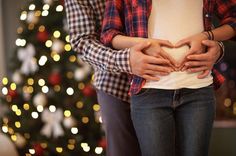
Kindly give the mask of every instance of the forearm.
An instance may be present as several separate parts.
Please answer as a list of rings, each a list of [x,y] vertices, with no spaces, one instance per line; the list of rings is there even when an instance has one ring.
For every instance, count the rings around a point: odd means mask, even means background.
[[[214,35],[214,40],[219,41],[224,41],[230,39],[236,35],[236,31],[229,25],[226,24],[221,26],[217,28],[216,28],[213,30],[212,31]]]
[[[131,37],[120,35],[116,35],[112,40],[112,45],[114,49],[121,49],[130,48],[139,43],[143,42],[145,40],[144,38],[136,37]]]

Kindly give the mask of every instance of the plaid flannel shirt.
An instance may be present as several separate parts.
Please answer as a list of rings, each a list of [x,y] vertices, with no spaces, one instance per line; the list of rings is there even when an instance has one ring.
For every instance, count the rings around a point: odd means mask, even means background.
[[[111,42],[114,37],[118,34],[126,35],[133,37],[142,37],[147,38],[148,36],[147,30],[148,26],[148,18],[150,14],[151,10],[151,4],[152,0],[107,0],[106,5],[105,14],[103,24],[101,37],[101,41],[107,46],[111,46]],[[204,20],[204,26],[205,30],[210,30],[212,27],[212,17],[214,13],[219,19],[221,25],[228,24],[236,30],[236,0],[204,0],[203,14]],[[135,75],[133,75],[130,90],[130,94],[137,94],[145,83],[145,79]],[[214,68],[212,73],[214,84],[215,89],[219,88],[224,81],[224,77]]]
[[[101,32],[101,25],[103,18],[105,6],[105,0],[65,0],[65,6],[69,27],[71,44],[73,48],[78,54],[79,58],[93,66],[95,70],[95,77],[94,84],[96,88],[125,101],[129,101],[128,91],[129,89],[129,82],[127,73],[131,73],[129,61],[129,53],[130,49],[127,49],[119,51],[113,50],[110,48],[104,46],[100,43],[99,39]]]

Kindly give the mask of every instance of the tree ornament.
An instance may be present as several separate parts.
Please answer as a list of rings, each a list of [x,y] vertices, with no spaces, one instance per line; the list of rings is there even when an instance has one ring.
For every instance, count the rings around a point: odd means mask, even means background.
[[[45,106],[47,103],[47,98],[45,94],[43,93],[39,93],[35,95],[33,99],[33,104],[36,106],[34,107],[40,106],[38,105]]]
[[[41,115],[42,120],[45,124],[41,131],[41,134],[47,136],[48,138],[51,137],[52,134],[54,138],[57,138],[61,136],[64,136],[64,132],[62,128],[61,123],[63,119],[63,113],[62,109],[58,109],[54,112],[51,112],[47,109],[45,109],[42,113],[42,117]]]
[[[36,51],[35,53],[35,49],[33,45],[32,44],[28,44],[27,47],[23,48],[19,48],[18,52],[17,53],[18,58],[22,63],[20,71],[24,74],[29,75],[27,74],[33,73],[31,74],[36,73],[34,72],[38,70],[38,67],[35,59],[34,58]]]
[[[102,137],[98,144],[98,145],[104,149],[106,149],[107,145],[105,137]]]
[[[8,89],[8,95],[13,99],[17,98],[18,94],[16,90],[14,90]]]
[[[49,34],[46,30],[41,32],[39,31],[37,32],[37,36],[36,36],[38,41],[42,42],[43,43],[47,41],[49,37]]]
[[[35,12],[34,11],[30,11],[29,13],[28,11],[26,22],[27,20],[27,23],[31,24],[29,23],[36,24],[37,24],[39,20],[39,17],[37,16],[35,16]]]
[[[82,91],[83,94],[88,97],[96,95],[96,93],[94,89],[91,85],[86,85]]]
[[[54,39],[56,40],[53,40],[53,44],[52,45],[51,50],[57,52],[58,53],[62,53],[64,50],[65,52],[64,47],[65,43],[62,41],[58,39]]]
[[[53,73],[49,75],[48,80],[51,85],[57,85],[61,84],[61,78],[62,80],[60,73],[58,72],[53,72]]]
[[[44,150],[40,144],[34,144],[33,147],[35,151],[35,156],[43,156]]]

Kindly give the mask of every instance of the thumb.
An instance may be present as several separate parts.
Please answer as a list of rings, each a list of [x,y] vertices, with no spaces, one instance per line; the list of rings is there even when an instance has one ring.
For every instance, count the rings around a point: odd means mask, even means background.
[[[204,40],[203,39],[202,44],[208,47],[212,47],[215,46],[215,41],[209,40]]]
[[[141,51],[146,49],[150,47],[151,43],[149,42],[142,42],[138,44],[133,47],[134,50]]]

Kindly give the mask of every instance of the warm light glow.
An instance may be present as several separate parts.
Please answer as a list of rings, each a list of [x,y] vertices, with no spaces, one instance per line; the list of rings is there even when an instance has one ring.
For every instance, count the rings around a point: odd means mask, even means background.
[[[27,13],[28,12],[24,11],[21,13],[20,20],[26,20],[27,18]]]
[[[42,92],[46,94],[47,93],[49,92],[49,88],[47,86],[43,86],[42,88]]]
[[[63,148],[61,147],[56,147],[56,151],[59,153],[62,153],[63,152]]]
[[[43,7],[43,10],[49,10],[50,6],[49,4],[45,4]]]
[[[100,109],[100,105],[96,104],[94,104],[93,107],[94,111],[99,111]]]
[[[40,87],[41,86],[44,86],[45,84],[45,80],[43,79],[39,79],[38,83]]]
[[[8,84],[8,80],[5,76],[2,80],[2,84],[4,85],[7,85]]]
[[[95,150],[96,155],[97,154],[101,154],[103,152],[103,148],[101,147],[96,147]]]
[[[69,44],[70,40],[70,36],[68,34],[65,39],[67,43],[68,42]]]
[[[38,32],[44,32],[45,30],[45,26],[43,25],[41,25],[38,30],[40,31]]]
[[[69,61],[71,62],[75,62],[77,58],[75,58],[77,57],[73,55],[69,57]]]
[[[60,55],[56,54],[53,56],[53,60],[57,62],[58,61],[60,60]]]
[[[72,127],[71,130],[72,134],[78,134],[78,128],[74,127]]]
[[[23,107],[25,110],[29,110],[30,107],[29,104],[25,103],[23,106]]]
[[[35,26],[33,23],[30,23],[28,26],[29,31],[30,30],[33,30]]]
[[[39,112],[43,112],[44,109],[42,105],[38,105],[37,108],[38,113]]]
[[[48,10],[44,10],[43,12],[42,10],[42,16],[48,16],[49,12]]]
[[[39,10],[38,9],[35,13],[35,16],[38,17],[41,15],[41,11]]]
[[[12,111],[16,112],[18,110],[18,106],[16,105],[12,105],[11,109],[12,107]]]
[[[87,117],[83,117],[82,120],[83,123],[87,124],[89,122],[89,118]]]
[[[34,11],[36,6],[34,4],[30,4],[29,6],[29,10],[33,11],[33,9]]]
[[[85,84],[81,82],[82,83],[79,83],[78,87],[81,91],[82,90],[85,88]]]
[[[80,101],[76,103],[76,107],[80,109],[83,108],[83,104],[84,106],[83,102]]]
[[[17,136],[15,135],[11,135],[12,142],[13,140],[15,142],[17,140]]]
[[[66,117],[70,117],[71,116],[71,112],[69,110],[65,110],[64,113],[65,118]]]
[[[62,89],[61,88],[59,85],[55,85],[54,88],[55,91],[58,92]]]
[[[8,89],[5,87],[2,88],[2,93],[3,95],[7,95],[8,93]]]
[[[17,33],[20,34],[23,32],[23,28],[22,27],[18,27],[17,29]]]
[[[49,108],[50,112],[53,112],[51,113],[56,112],[56,107],[54,105],[50,105]]]
[[[67,74],[66,74],[68,79],[72,79],[74,75],[74,73],[72,72],[67,72]]]
[[[226,98],[224,102],[225,107],[230,107],[232,103],[231,99],[227,98]]]
[[[46,147],[47,149],[47,143],[41,143],[41,145],[40,143],[41,147],[45,149]]]
[[[29,85],[33,85],[34,83],[34,79],[32,78],[30,78],[27,80]]]
[[[10,87],[12,91],[13,90],[16,90],[16,84],[15,83],[11,83]]]
[[[17,116],[21,116],[21,114],[22,114],[20,109],[17,109],[19,110],[15,110],[17,111],[15,112]]]
[[[40,115],[36,112],[32,112],[31,114],[32,118],[37,119],[39,116]]]
[[[69,144],[67,145],[68,149],[73,150],[74,150],[75,146],[73,145]]]
[[[70,51],[72,49],[70,44],[66,44],[64,47],[65,51]]]
[[[2,131],[5,133],[9,132],[8,131],[8,127],[6,126],[2,126]]]
[[[56,31],[54,31],[53,35],[55,38],[59,38],[61,34],[57,29]]]
[[[20,128],[21,127],[21,123],[18,121],[16,121],[15,124],[16,128]]]
[[[46,46],[46,47],[50,48],[52,45],[52,41],[51,40],[47,40],[45,44]]]
[[[35,150],[33,149],[29,149],[29,153],[31,154],[35,154]]]
[[[73,95],[74,93],[74,89],[70,87],[69,88],[68,87],[66,91],[68,95]]]
[[[58,5],[56,8],[57,13],[58,12],[62,12],[63,10],[63,6],[62,5]]]
[[[90,148],[87,143],[81,143],[81,146],[85,152],[89,152],[90,150]]]
[[[26,40],[24,39],[18,39],[20,38],[16,39],[15,43],[17,47],[18,46],[25,46],[26,44]]]
[[[45,65],[47,61],[47,57],[44,55],[42,56],[41,56],[39,60],[39,64],[40,66],[44,66]]]

